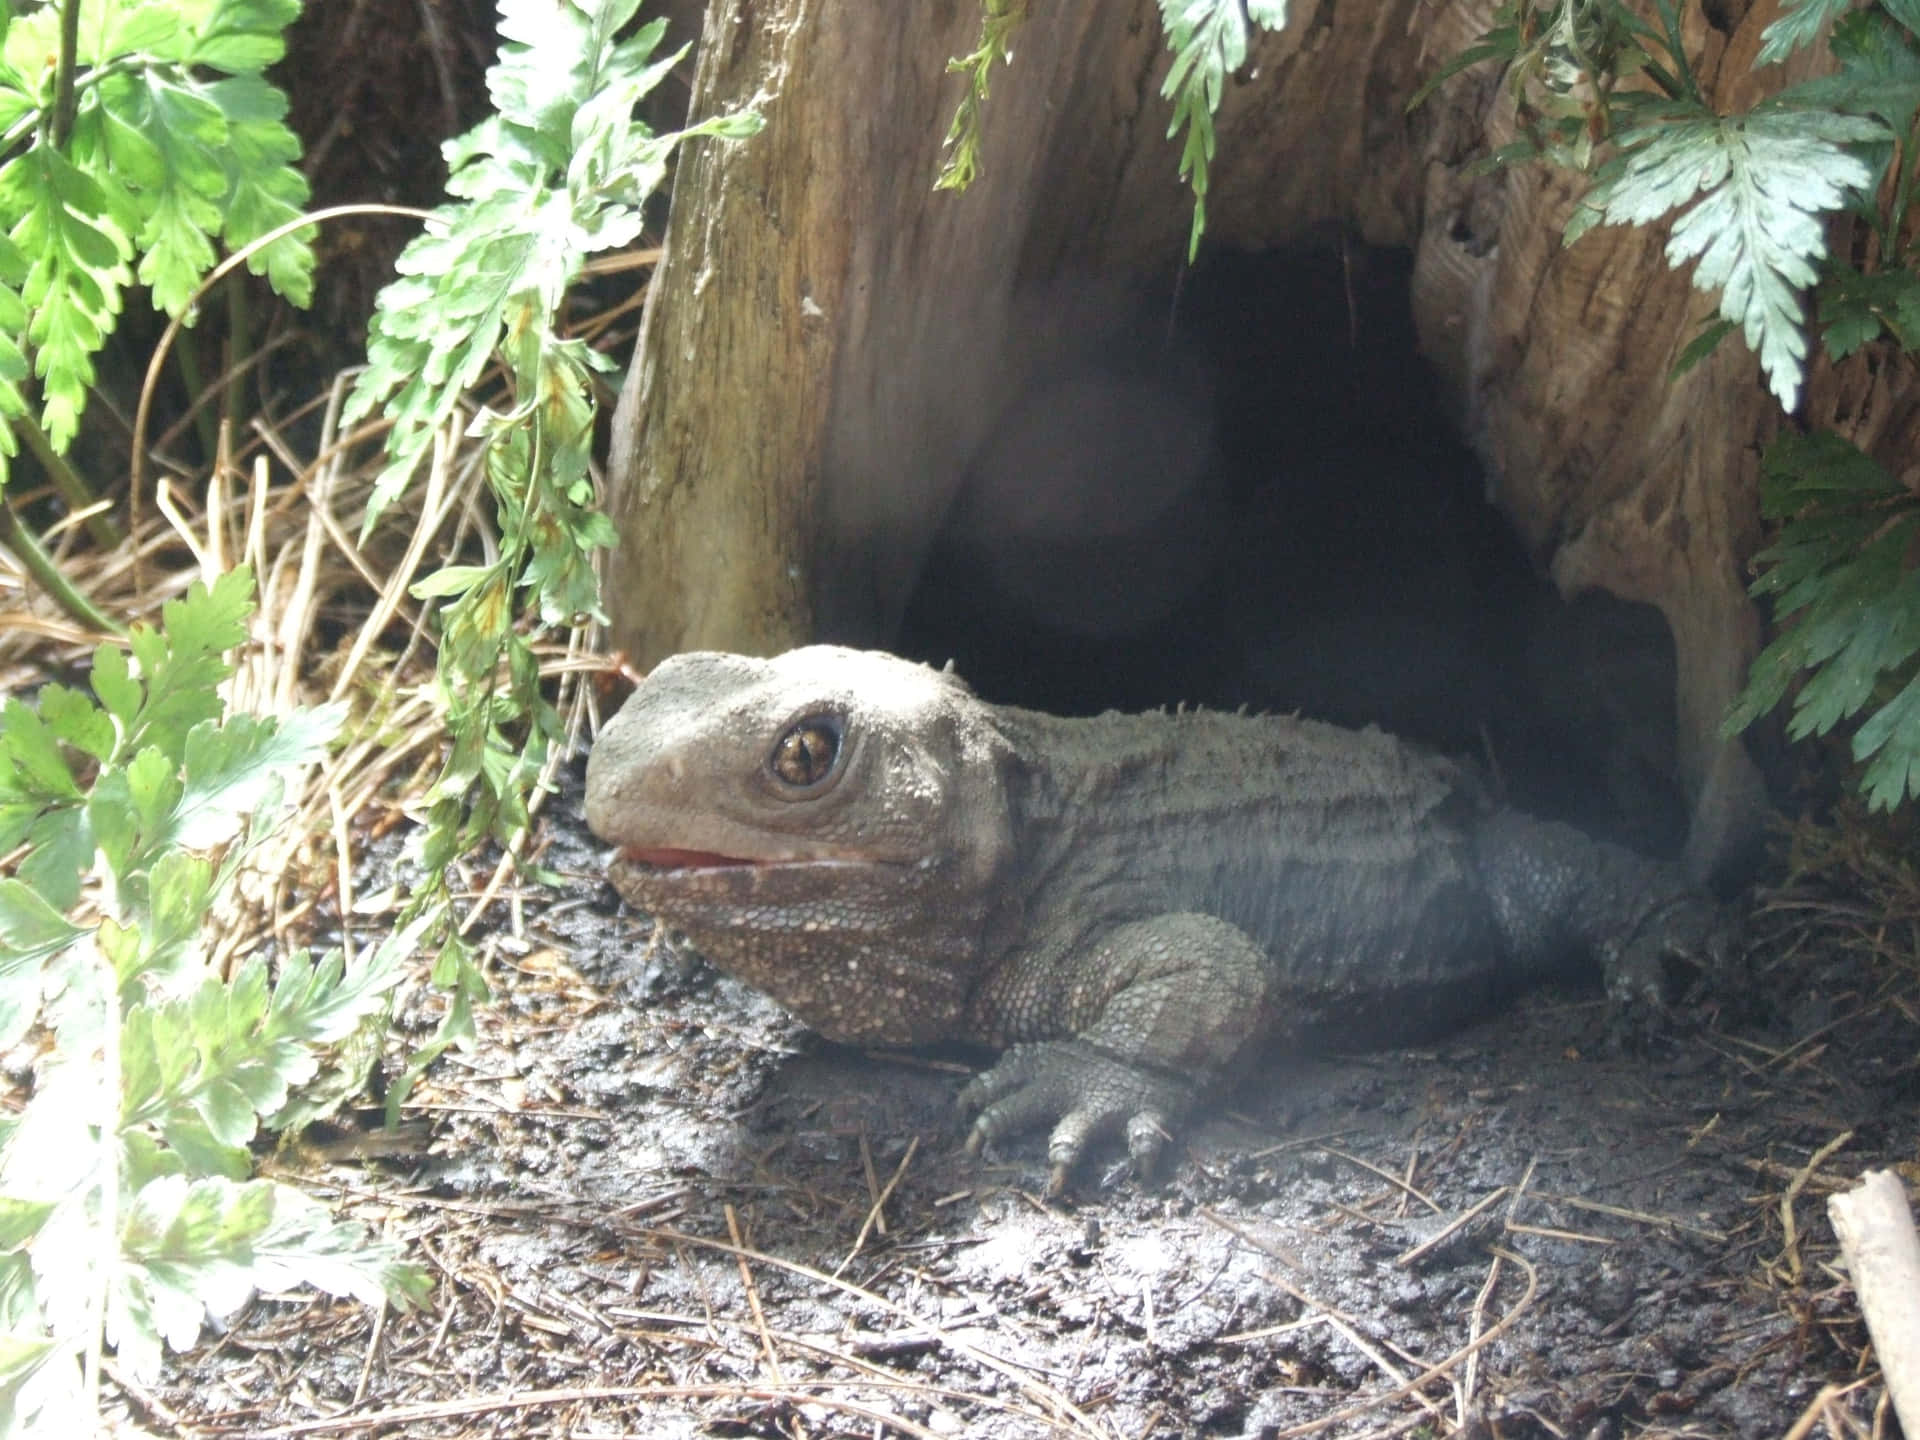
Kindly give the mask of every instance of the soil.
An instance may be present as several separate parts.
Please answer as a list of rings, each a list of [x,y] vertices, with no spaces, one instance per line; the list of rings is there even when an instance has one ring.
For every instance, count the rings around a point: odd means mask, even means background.
[[[664,1436],[1572,1436],[1784,1436],[1802,1417],[1833,1435],[1898,1435],[1826,1222],[1825,1197],[1873,1164],[1920,1176],[1920,978],[1912,875],[1894,861],[1895,899],[1837,862],[1757,901],[1740,1006],[1701,1009],[1698,1029],[1649,1056],[1610,1054],[1598,991],[1541,992],[1434,1047],[1346,1056],[1270,1056],[1188,1132],[1163,1176],[1141,1182],[1109,1150],[1060,1203],[1043,1200],[1044,1139],[1037,1135],[984,1160],[963,1153],[950,1106],[976,1056],[878,1055],[824,1045],[763,998],[650,941],[648,925],[616,907],[570,792],[551,808],[542,861],[567,877],[560,893],[529,890],[501,907],[478,1046],[440,1061],[395,1134],[346,1124],[270,1164],[410,1244],[436,1281],[424,1310],[378,1315],[348,1301],[259,1298],[152,1391],[122,1391],[132,1419],[159,1433]],[[406,1019],[424,1035],[434,1002],[419,996]]]

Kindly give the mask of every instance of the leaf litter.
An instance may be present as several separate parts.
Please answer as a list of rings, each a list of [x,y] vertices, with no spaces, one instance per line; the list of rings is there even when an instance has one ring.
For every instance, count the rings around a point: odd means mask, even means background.
[[[1035,1136],[984,1162],[963,1155],[950,1103],[975,1056],[867,1054],[818,1042],[768,1001],[673,950],[606,890],[571,776],[545,822],[542,864],[567,877],[560,894],[498,890],[483,929],[495,995],[471,1054],[449,1054],[413,1095],[394,1134],[369,1111],[287,1149],[269,1166],[403,1241],[436,1279],[425,1309],[400,1315],[307,1298],[261,1298],[216,1343],[173,1361],[163,1388],[124,1394],[130,1417],[164,1434],[362,1434],[1230,1436],[1884,1435],[1891,1420],[1822,1202],[1869,1165],[1894,1164],[1915,1181],[1920,1112],[1920,893],[1908,864],[1858,831],[1799,829],[1784,843],[1792,877],[1761,896],[1750,942],[1755,998],[1649,1058],[1609,1054],[1598,993],[1545,991],[1432,1047],[1333,1057],[1272,1057],[1197,1125],[1160,1179],[1135,1181],[1111,1148],[1060,1204],[1044,1202],[1045,1145]],[[402,1025],[430,1026],[416,1001]]]
[[[1780,841],[1780,881],[1755,903],[1749,994],[1651,1058],[1610,1055],[1597,993],[1542,992],[1433,1046],[1336,1057],[1268,1055],[1174,1147],[1166,1174],[1141,1183],[1108,1152],[1061,1203],[1044,1202],[1044,1144],[1033,1136],[984,1161],[963,1156],[951,1103],[979,1055],[873,1055],[830,1046],[619,910],[580,822],[577,761],[542,811],[529,861],[562,875],[558,892],[523,884],[505,863],[470,863],[463,915],[494,986],[473,1050],[445,1054],[387,1130],[372,1103],[309,1130],[262,1166],[375,1229],[430,1269],[427,1305],[403,1314],[298,1294],[265,1294],[147,1386],[108,1366],[116,1418],[157,1434],[1289,1436],[1883,1436],[1892,1417],[1824,1212],[1825,1197],[1877,1164],[1920,1183],[1920,888],[1899,818],[1797,827]],[[437,451],[417,504],[368,545],[355,540],[374,468],[345,463],[380,432],[342,433],[339,390],[234,442],[204,495],[171,498],[206,538],[185,543],[150,516],[134,546],[66,561],[123,615],[150,615],[208,565],[251,559],[267,599],[232,699],[286,700],[314,686],[379,718],[314,787],[215,944],[227,963],[313,941],[369,943],[392,921],[398,854],[440,745],[418,613],[404,587],[423,556],[474,544],[476,469],[452,442]],[[93,641],[0,574],[0,672],[12,693],[72,667]],[[582,678],[616,668],[577,647],[542,656],[579,728],[604,702]],[[403,995],[388,1064],[433,1030],[441,1002],[418,984]],[[287,424],[311,414],[320,434],[304,453]]]

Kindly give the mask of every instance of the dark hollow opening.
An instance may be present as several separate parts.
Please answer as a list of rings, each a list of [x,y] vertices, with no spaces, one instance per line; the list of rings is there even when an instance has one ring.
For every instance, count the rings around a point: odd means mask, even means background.
[[[1678,854],[1687,816],[1674,777],[1674,662],[1671,638],[1658,612],[1595,594],[1568,604],[1541,578],[1502,517],[1487,503],[1481,470],[1444,415],[1434,380],[1416,350],[1409,304],[1410,255],[1339,242],[1286,251],[1212,256],[1171,291],[1131,305],[1066,345],[1055,343],[973,460],[909,604],[897,648],[937,664],[950,658],[984,698],[1072,714],[1186,703],[1299,713],[1347,725],[1374,724],[1474,762],[1509,802],[1661,855]],[[1082,329],[1035,301],[1035,333]]]

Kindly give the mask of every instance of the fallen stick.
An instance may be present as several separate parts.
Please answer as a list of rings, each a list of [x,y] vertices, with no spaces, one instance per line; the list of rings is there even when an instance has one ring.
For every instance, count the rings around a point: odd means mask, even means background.
[[[1920,1246],[1901,1179],[1889,1169],[1867,1172],[1853,1189],[1831,1195],[1827,1206],[1895,1409],[1905,1434],[1920,1437]]]

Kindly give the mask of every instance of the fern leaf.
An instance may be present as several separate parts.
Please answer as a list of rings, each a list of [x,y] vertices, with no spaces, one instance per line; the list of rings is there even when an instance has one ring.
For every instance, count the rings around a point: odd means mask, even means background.
[[[56,449],[64,449],[77,431],[78,418],[94,376],[92,357],[112,328],[121,307],[121,290],[133,278],[127,264],[133,252],[130,240],[110,216],[108,198],[100,183],[47,145],[38,145],[0,167],[0,214],[10,226],[9,238],[22,254],[31,258],[21,284],[21,299],[30,316],[25,333],[35,348],[35,369],[43,383],[42,425]]]
[[[1783,520],[1795,517],[1808,506],[1837,499],[1890,498],[1906,495],[1905,487],[1879,463],[1843,437],[1831,431],[1819,430],[1804,434],[1788,432],[1777,437],[1763,454],[1761,482],[1762,513],[1766,518]],[[1783,532],[1783,539],[1793,539],[1801,533],[1801,526]],[[1849,514],[1823,518],[1854,519]],[[1849,553],[1858,546],[1849,545],[1842,553]]]
[[[347,710],[343,703],[297,711],[281,717],[260,717],[242,713],[230,714],[222,724],[198,724],[187,736],[183,760],[183,790],[174,819],[173,843],[190,849],[205,849],[236,836],[247,817],[263,803],[269,786],[325,756],[330,741],[345,721]]]
[[[207,85],[200,92],[220,109],[227,125],[228,143],[221,153],[227,181],[221,207],[225,217],[222,233],[225,244],[237,251],[301,215],[310,196],[307,182],[295,165],[301,153],[298,139],[286,125],[287,97],[258,75],[242,73]],[[311,246],[316,229],[305,225],[266,244],[248,257],[248,270],[266,277],[277,293],[299,307],[310,305],[315,258]]]
[[[284,30],[300,16],[300,0],[214,0],[198,25],[194,26],[182,59],[188,64],[204,66],[230,74],[253,74],[279,62],[285,53]],[[179,9],[174,0],[157,7],[169,12]]]
[[[1920,675],[1913,677],[1898,694],[1863,724],[1854,736],[1852,751],[1856,761],[1869,762],[1860,782],[1868,795],[1869,809],[1891,810],[1902,804],[1909,795],[1920,799]]]
[[[430,438],[486,370],[512,315],[548,316],[590,250],[635,234],[642,192],[660,179],[672,148],[690,134],[744,135],[758,128],[757,117],[723,116],[668,136],[654,136],[631,112],[673,61],[651,59],[662,29],[656,21],[625,41],[614,42],[609,16],[632,13],[628,0],[508,0],[503,7],[501,56],[489,73],[489,87],[500,113],[443,147],[450,167],[449,192],[472,202],[440,206],[397,262],[401,278],[382,292],[369,330],[368,363],[347,403],[343,422],[350,424],[384,402],[394,422],[387,443],[388,460],[367,507],[367,525],[401,492]],[[604,83],[616,99],[594,98]]]
[[[223,204],[230,182],[220,153],[229,141],[225,113],[195,85],[178,83],[157,69],[113,77],[99,88],[102,111],[119,143],[108,147],[113,165],[134,181],[141,211],[137,241],[142,253],[137,275],[153,292],[155,303],[172,315],[181,315],[195,288],[216,260],[213,238],[223,231]]]
[[[1785,12],[1762,31],[1762,43],[1753,63],[1756,67],[1784,60],[1794,51],[1814,41],[1827,24],[1845,12],[1852,0],[1787,0]]]
[[[1205,207],[1215,146],[1213,118],[1219,107],[1226,77],[1246,61],[1249,24],[1275,30],[1285,26],[1287,6],[1282,0],[1200,0],[1159,0],[1163,31],[1174,58],[1160,92],[1174,103],[1167,137],[1184,136],[1178,174],[1190,184],[1196,201],[1188,258],[1195,258],[1205,226]]]
[[[0,1048],[16,1045],[40,1014],[42,978],[45,963],[82,935],[25,880],[0,876]]]
[[[1825,733],[1874,703],[1891,681],[1904,686],[1862,723],[1853,738],[1853,754],[1868,765],[1861,782],[1873,809],[1899,805],[1920,775],[1920,679],[1912,674],[1920,648],[1920,573],[1908,560],[1920,538],[1920,507],[1905,486],[1870,457],[1836,434],[1782,435],[1763,456],[1762,507],[1767,517],[1784,521],[1778,540],[1758,558],[1766,568],[1752,590],[1776,595],[1775,617],[1792,621],[1759,656],[1721,731],[1730,736],[1778,704],[1794,681],[1803,677],[1788,728],[1794,739]]]
[[[1911,32],[1877,8],[1850,13],[1836,25],[1829,43],[1841,73],[1816,77],[1783,91],[1775,100],[1779,105],[1831,110],[1847,114],[1878,116],[1897,134],[1906,134],[1920,105],[1920,51]]]
[[[1013,35],[1025,18],[1027,0],[983,0],[980,37],[976,49],[967,56],[950,59],[947,72],[966,75],[967,85],[942,144],[949,154],[935,183],[935,189],[964,190],[978,172],[982,114],[989,95],[990,72],[996,60],[1011,65]]]
[[[1866,274],[1845,265],[1834,270],[1821,285],[1817,299],[1824,341],[1835,359],[1843,359],[1885,332],[1906,350],[1920,349],[1920,277],[1905,268]]]
[[[1879,121],[1828,113],[1770,109],[1735,118],[1701,115],[1623,134],[1624,165],[1595,186],[1585,202],[1607,223],[1647,224],[1686,207],[1673,224],[1666,255],[1674,266],[1697,260],[1693,284],[1703,291],[1719,290],[1721,318],[1740,326],[1783,406],[1793,409],[1803,376],[1805,345],[1799,293],[1813,283],[1825,246],[1822,217],[1861,192],[1873,180],[1870,168],[1844,146],[1887,138]]]
[[[264,960],[251,958],[229,983],[206,977],[188,998],[131,1011],[123,1027],[122,1116],[126,1128],[153,1127],[176,1149],[214,1147],[214,1153],[238,1156],[239,1165],[203,1167],[244,1174],[244,1146],[254,1138],[260,1118],[284,1112],[292,1092],[312,1079],[321,1065],[323,1048],[349,1038],[367,1017],[385,1011],[387,995],[404,976],[397,949],[389,945],[348,966],[336,954],[316,966],[303,954],[288,957],[277,984],[269,988]]]
[[[1682,350],[1669,371],[1669,381],[1677,380],[1714,352],[1722,341],[1735,327],[1733,323],[1723,318],[1716,318],[1706,324]]]
[[[126,727],[120,754],[154,745],[176,763],[184,757],[188,733],[196,724],[222,716],[225,707],[217,690],[232,671],[224,653],[245,642],[247,618],[253,606],[253,579],[249,567],[241,566],[216,578],[211,587],[194,580],[184,598],[164,604],[160,629],[136,623],[127,639],[145,682],[143,687],[128,679],[124,660],[107,665],[103,683],[100,654],[96,651],[95,690]],[[134,709],[121,710],[131,699]]]
[[[425,1294],[424,1276],[399,1260],[396,1246],[372,1239],[358,1223],[333,1220],[319,1204],[289,1187],[263,1180],[240,1183],[221,1177],[196,1179],[164,1175],[146,1183],[130,1201],[122,1229],[122,1261],[108,1295],[107,1336],[130,1373],[149,1383],[158,1378],[163,1343],[179,1351],[192,1346],[207,1319],[230,1316],[258,1290],[308,1285],[374,1305],[418,1299]]]

